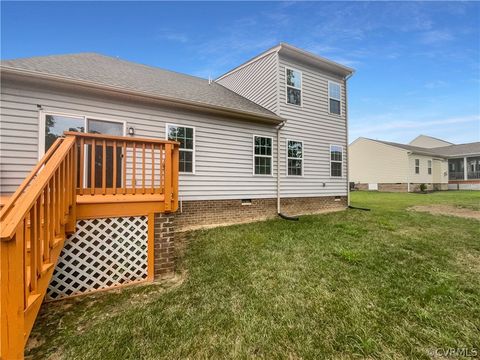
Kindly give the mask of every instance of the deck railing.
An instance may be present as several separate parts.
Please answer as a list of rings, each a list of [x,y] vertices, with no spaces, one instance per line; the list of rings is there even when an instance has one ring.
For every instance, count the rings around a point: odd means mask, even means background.
[[[459,172],[449,171],[449,180],[464,180],[464,171]]]
[[[177,142],[66,132],[64,137],[56,141],[1,210],[0,249],[0,321],[0,358],[22,358],[24,344],[27,339],[43,299],[67,233],[75,232],[77,200],[83,198],[114,197],[117,203],[130,200],[137,195],[156,195],[165,202],[164,211],[175,211],[178,199],[178,169],[179,151]]]
[[[471,180],[474,179],[472,180],[480,179],[480,171],[468,171],[467,175],[467,179]]]
[[[66,132],[66,136],[76,136],[78,147],[78,186],[76,191],[78,195],[137,195],[160,194],[165,195],[166,207],[168,211],[173,205],[167,202],[175,201],[178,190],[178,172],[179,154],[177,142],[152,139],[119,137],[96,134]]]

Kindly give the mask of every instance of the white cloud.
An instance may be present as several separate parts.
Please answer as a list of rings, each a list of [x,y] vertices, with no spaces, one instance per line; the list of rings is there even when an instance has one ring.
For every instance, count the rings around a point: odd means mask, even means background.
[[[449,84],[448,83],[442,80],[436,80],[428,82],[423,86],[428,89],[433,89],[445,87]]]
[[[162,40],[166,40],[175,42],[186,43],[189,41],[189,37],[185,34],[184,33],[176,32],[172,30],[162,30],[156,34],[156,39]]]
[[[444,30],[432,30],[422,33],[420,36],[420,40],[423,44],[432,45],[442,44],[445,42],[449,41],[454,40],[454,38],[453,34],[448,31]]]

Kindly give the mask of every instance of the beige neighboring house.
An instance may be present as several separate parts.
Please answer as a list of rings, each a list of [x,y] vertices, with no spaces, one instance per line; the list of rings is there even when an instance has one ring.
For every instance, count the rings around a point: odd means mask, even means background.
[[[403,192],[418,191],[421,184],[426,184],[428,189],[433,190],[463,189],[480,190],[480,142],[464,144],[453,144],[447,141],[424,135],[420,135],[407,144],[403,144],[359,137],[349,147],[349,181],[355,184],[355,188],[362,190],[395,191]]]

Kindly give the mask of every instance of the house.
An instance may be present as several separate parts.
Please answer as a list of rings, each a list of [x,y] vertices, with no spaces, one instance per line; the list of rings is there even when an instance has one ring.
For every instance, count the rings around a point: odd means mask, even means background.
[[[417,191],[422,183],[426,185],[428,189],[438,190],[457,189],[475,189],[480,190],[480,142],[476,142],[464,144],[453,144],[447,141],[424,135],[420,135],[407,144],[402,144],[360,137],[349,145],[349,177],[351,182],[355,183],[355,188],[363,190],[396,191],[402,192]]]
[[[272,48],[212,81],[93,53],[38,57],[1,61],[1,179],[0,191],[6,200],[1,212],[2,260],[2,341],[1,354],[20,355],[43,298],[54,299],[170,275],[174,265],[174,234],[192,228],[264,219],[281,213],[292,215],[344,209],[348,204],[347,158],[347,80],[353,73],[352,69],[283,43]]]

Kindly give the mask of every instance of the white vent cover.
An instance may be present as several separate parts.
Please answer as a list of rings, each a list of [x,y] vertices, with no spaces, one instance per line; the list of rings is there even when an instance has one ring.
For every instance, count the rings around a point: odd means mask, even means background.
[[[147,231],[147,216],[125,217],[82,220],[77,222],[77,231],[66,240],[55,269],[46,296],[47,300],[55,300],[96,290],[105,289],[127,283],[144,280],[147,276],[147,244],[148,240]]]

